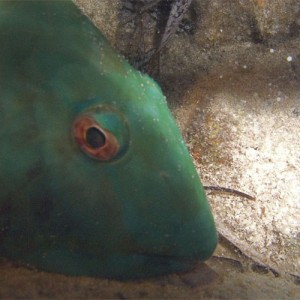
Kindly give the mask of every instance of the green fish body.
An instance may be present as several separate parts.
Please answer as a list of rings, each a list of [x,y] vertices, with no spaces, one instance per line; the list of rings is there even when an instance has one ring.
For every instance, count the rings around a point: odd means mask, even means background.
[[[216,229],[204,191],[185,145],[160,89],[152,79],[135,70],[111,48],[100,32],[80,11],[71,1],[0,1],[0,171],[0,255],[44,270],[74,275],[100,276],[125,279],[155,276],[191,269],[196,261],[207,259],[215,249],[217,241]]]

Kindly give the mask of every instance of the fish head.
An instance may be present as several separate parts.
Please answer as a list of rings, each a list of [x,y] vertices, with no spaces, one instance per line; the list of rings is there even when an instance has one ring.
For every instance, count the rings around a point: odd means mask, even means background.
[[[87,85],[90,97],[86,96],[82,101],[76,101],[69,122],[63,125],[66,136],[61,143],[68,142],[65,146],[68,158],[60,154],[61,149],[51,149],[55,153],[56,167],[51,177],[55,179],[55,190],[60,192],[52,198],[60,199],[66,209],[62,219],[70,224],[79,223],[74,239],[81,254],[74,261],[90,261],[99,260],[102,264],[91,272],[112,276],[138,277],[159,275],[191,268],[195,261],[208,259],[216,245],[216,232],[205,194],[194,166],[174,120],[170,113],[165,99],[159,87],[147,76],[128,68],[126,74],[120,75],[119,59],[114,68],[110,65],[110,75],[99,76]],[[76,90],[77,84],[67,89]],[[64,211],[59,205],[58,213]],[[93,267],[100,263],[92,262]],[[105,66],[102,62],[102,73]],[[68,247],[64,245],[67,254]],[[91,266],[86,262],[83,265]]]
[[[2,219],[0,224],[4,229],[1,238],[0,254],[51,271],[75,275],[101,276],[126,279],[147,277],[187,270],[197,261],[207,259],[215,249],[217,241],[215,226],[204,191],[185,144],[167,105],[166,100],[157,84],[149,77],[135,70],[119,55],[114,51],[103,36],[72,3],[65,2],[30,1],[15,7],[13,13],[22,15],[22,26],[12,25],[12,30],[16,40],[11,40],[8,35],[1,35],[1,52],[10,59],[0,59],[6,73],[2,75],[2,116],[5,124],[1,132],[1,167],[8,180],[3,178],[1,188],[4,192],[1,197]],[[22,151],[20,151],[20,140],[10,137],[22,137]],[[29,26],[37,26],[38,30],[31,30]],[[33,14],[35,23],[29,21]]]

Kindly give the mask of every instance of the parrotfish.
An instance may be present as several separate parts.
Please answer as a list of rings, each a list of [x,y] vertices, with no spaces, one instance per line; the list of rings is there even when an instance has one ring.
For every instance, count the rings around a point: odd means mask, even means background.
[[[22,264],[30,265],[39,269],[59,273],[125,279],[149,277],[189,270],[198,261],[204,261],[212,255],[217,243],[216,229],[206,196],[190,156],[160,88],[151,78],[133,69],[121,56],[116,53],[92,22],[70,1],[0,1],[0,8],[0,177],[0,255]]]

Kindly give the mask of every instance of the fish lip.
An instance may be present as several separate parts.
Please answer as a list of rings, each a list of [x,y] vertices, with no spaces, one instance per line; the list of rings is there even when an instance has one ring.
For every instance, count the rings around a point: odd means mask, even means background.
[[[143,252],[139,253],[139,254],[147,256],[157,257],[165,259],[183,260],[189,260],[187,261],[196,260],[198,259],[193,259],[191,256],[191,258],[180,256],[168,254],[158,254],[152,253]]]
[[[192,258],[182,257],[173,255],[157,254],[149,253],[145,252],[145,253],[134,254],[137,258],[143,260],[138,263],[136,270],[138,270],[138,276],[134,273],[130,275],[131,279],[137,278],[139,279],[148,278],[152,278],[171,275],[171,274],[189,272],[194,269],[196,265],[200,262],[198,259]]]
[[[176,262],[184,264],[184,263],[189,264],[193,264],[199,262],[200,260],[196,258],[188,257],[182,257],[174,255],[163,254],[159,254],[143,252],[142,253],[138,253],[138,255],[140,255],[146,258],[153,259],[157,260],[161,262],[165,261],[168,262]]]

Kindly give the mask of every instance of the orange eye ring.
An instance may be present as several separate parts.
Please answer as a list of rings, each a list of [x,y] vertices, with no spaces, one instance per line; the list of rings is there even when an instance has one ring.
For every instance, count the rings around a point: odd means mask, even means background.
[[[83,152],[84,152],[91,157],[103,161],[107,161],[112,160],[116,156],[118,152],[120,147],[118,142],[115,136],[110,132],[106,129],[101,127],[91,116],[83,115],[76,119],[73,125],[73,135],[75,140],[78,144]]]

